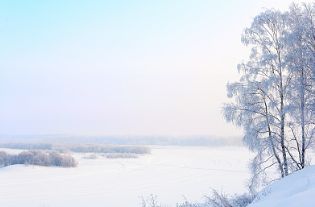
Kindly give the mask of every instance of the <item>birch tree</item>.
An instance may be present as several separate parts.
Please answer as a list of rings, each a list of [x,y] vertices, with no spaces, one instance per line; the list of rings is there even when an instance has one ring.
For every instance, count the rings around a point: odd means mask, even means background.
[[[314,52],[315,40],[314,23],[313,19],[314,15],[314,6],[305,4],[300,5],[296,4],[292,4],[290,10],[287,14],[289,22],[290,31],[286,36],[286,42],[289,52],[289,54],[286,61],[289,68],[293,74],[292,79],[292,84],[290,88],[292,97],[290,97],[290,102],[291,106],[290,115],[291,120],[289,121],[288,126],[291,132],[291,139],[288,140],[289,153],[292,151],[296,155],[289,155],[296,157],[296,159],[292,158],[299,169],[303,169],[306,165],[306,152],[312,143],[314,135],[314,122],[315,118],[314,107],[314,69],[315,57]]]
[[[235,98],[234,104],[227,104],[225,107],[225,116],[228,121],[232,121],[238,125],[243,127],[245,131],[245,141],[250,147],[258,152],[255,165],[256,169],[258,163],[266,163],[268,168],[277,164],[282,177],[289,174],[287,154],[285,147],[285,132],[286,106],[286,100],[288,93],[288,87],[291,82],[291,76],[290,71],[286,68],[285,59],[287,52],[283,37],[287,31],[286,18],[281,12],[273,10],[268,10],[255,17],[251,27],[246,29],[242,37],[242,42],[247,46],[251,46],[251,53],[248,61],[239,65],[239,71],[241,75],[240,81],[229,85],[228,86],[229,97]]]
[[[267,10],[256,16],[250,27],[245,29],[242,39],[243,44],[251,48],[250,56],[247,61],[241,63],[238,67],[240,78],[238,82],[227,84],[228,96],[234,100],[223,107],[226,120],[242,127],[245,133],[244,142],[257,154],[252,163],[253,177],[253,185],[268,174],[268,170],[276,170],[282,178],[292,172],[303,168],[307,165],[306,152],[312,142],[314,135],[315,111],[314,92],[315,52],[314,5],[297,5],[293,4],[288,12],[281,12],[277,10]]]

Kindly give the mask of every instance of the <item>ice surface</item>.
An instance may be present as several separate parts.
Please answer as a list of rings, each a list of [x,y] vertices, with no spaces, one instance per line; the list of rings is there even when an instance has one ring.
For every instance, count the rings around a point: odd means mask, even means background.
[[[79,166],[75,168],[65,168],[30,166],[21,165],[5,167],[0,169],[0,206],[11,207],[31,206],[36,207],[105,207],[141,207],[141,196],[146,197],[154,193],[162,203],[169,206],[175,206],[176,202],[181,202],[186,198],[192,201],[198,201],[213,188],[228,193],[244,192],[246,183],[249,176],[248,163],[251,154],[246,148],[238,147],[219,147],[215,148],[205,147],[154,147],[150,155],[141,156],[136,159],[108,159],[101,157],[97,159],[83,159],[84,154],[73,154],[79,161]]]

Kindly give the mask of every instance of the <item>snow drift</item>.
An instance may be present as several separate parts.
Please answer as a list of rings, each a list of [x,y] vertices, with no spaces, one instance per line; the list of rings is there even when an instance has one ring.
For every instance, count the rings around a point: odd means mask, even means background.
[[[280,180],[276,181],[261,192],[255,200],[249,207],[277,207],[281,206],[290,207],[314,207],[315,185],[315,166],[310,166],[302,170],[294,173]]]

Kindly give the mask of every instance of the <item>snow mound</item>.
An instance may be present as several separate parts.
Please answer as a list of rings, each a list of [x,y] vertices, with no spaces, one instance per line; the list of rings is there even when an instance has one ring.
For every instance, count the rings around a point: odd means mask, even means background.
[[[276,181],[272,184],[263,190],[255,200],[249,207],[281,207],[279,206],[288,207],[313,207],[315,206],[314,202],[315,198],[315,166],[311,166],[299,171],[294,173],[280,180]]]

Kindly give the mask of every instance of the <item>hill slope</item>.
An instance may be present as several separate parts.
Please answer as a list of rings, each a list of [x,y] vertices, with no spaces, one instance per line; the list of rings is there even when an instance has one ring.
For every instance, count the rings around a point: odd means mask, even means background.
[[[261,192],[259,196],[249,207],[278,207],[282,206],[289,207],[314,207],[315,193],[315,166],[310,166],[300,171],[296,172],[289,176],[285,178],[275,182]]]

